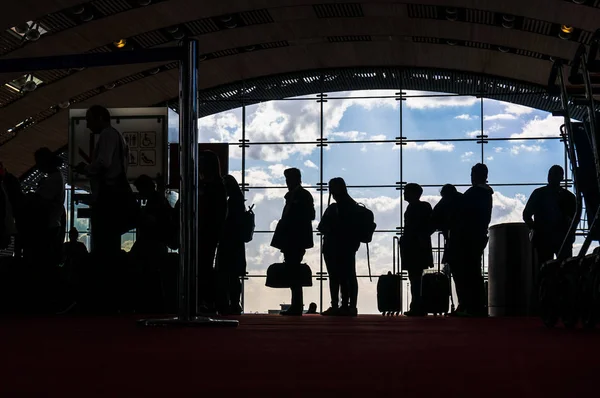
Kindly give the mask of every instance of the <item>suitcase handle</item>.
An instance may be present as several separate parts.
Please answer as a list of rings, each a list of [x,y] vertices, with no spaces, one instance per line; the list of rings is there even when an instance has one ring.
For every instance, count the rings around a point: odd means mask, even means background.
[[[399,261],[400,263],[399,254],[399,238],[395,235],[393,238],[393,268],[392,273],[396,275],[396,263],[398,260],[398,269],[400,269]]]

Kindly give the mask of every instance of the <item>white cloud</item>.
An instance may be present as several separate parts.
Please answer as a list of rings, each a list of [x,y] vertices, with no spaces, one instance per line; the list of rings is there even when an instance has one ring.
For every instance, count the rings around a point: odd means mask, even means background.
[[[476,115],[462,114],[461,115],[455,116],[454,119],[465,120],[474,120],[479,118],[480,117]]]
[[[471,162],[473,158],[474,152],[470,151],[466,152],[461,155],[461,161],[464,162]]]
[[[504,148],[500,147],[495,147],[494,150],[496,153],[500,153],[503,152]]]
[[[535,109],[515,104],[507,103],[505,105],[505,113],[517,115],[529,114],[533,112],[534,110]]]
[[[515,145],[511,147],[510,151],[512,155],[517,155],[523,152],[525,152],[532,153],[541,151],[545,149],[538,145],[529,145],[522,144],[518,145]]]
[[[455,148],[454,144],[445,142],[427,142],[422,144],[413,142],[408,142],[403,149],[406,150],[428,151],[447,152],[452,152]],[[395,145],[394,148],[397,151],[399,146]]]
[[[490,136],[494,133],[503,129],[505,127],[497,123],[494,123],[491,125],[486,129],[484,129],[484,134]],[[479,129],[466,133],[466,136],[471,138],[475,138],[480,135],[481,135],[481,129]]]
[[[494,157],[492,156],[488,156],[486,159],[486,160],[491,161],[495,160],[494,159]]]
[[[363,140],[367,137],[367,133],[363,132],[355,131],[346,131],[344,132],[333,132],[329,134],[329,137],[338,137],[342,139],[342,140],[353,141]]]
[[[484,120],[486,121],[497,120],[514,120],[518,118],[515,115],[511,114],[497,114],[495,115],[488,115],[484,116]]]
[[[408,98],[405,102],[407,107],[413,109],[432,109],[444,107],[469,107],[475,104],[480,100],[475,97],[452,95],[445,95],[447,96]],[[432,93],[420,91],[408,91],[406,95],[431,95]]]
[[[382,140],[386,140],[387,136],[383,134],[379,134],[377,135],[373,135],[369,138],[372,140],[380,141]]]
[[[520,138],[543,137],[558,137],[560,134],[560,126],[565,123],[563,117],[554,117],[550,114],[544,118],[541,118],[537,116],[525,123],[520,133],[512,134],[510,138]]]
[[[310,160],[306,160],[304,163],[305,166],[309,168],[318,169],[318,166]]]

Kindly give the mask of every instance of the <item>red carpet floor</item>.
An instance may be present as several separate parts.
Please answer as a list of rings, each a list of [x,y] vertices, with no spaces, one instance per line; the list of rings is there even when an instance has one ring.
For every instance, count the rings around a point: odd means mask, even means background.
[[[292,396],[313,397],[557,397],[596,396],[600,383],[600,331],[547,329],[536,319],[413,319],[402,317],[361,316],[357,318],[327,318],[316,316],[297,318],[249,315],[241,317],[238,329],[207,329],[145,328],[137,326],[132,318],[92,318],[0,319],[0,397],[29,396],[117,396],[288,397]]]

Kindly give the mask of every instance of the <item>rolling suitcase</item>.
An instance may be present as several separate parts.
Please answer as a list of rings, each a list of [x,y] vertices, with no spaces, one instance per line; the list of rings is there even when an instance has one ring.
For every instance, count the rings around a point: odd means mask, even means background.
[[[402,277],[399,262],[398,263],[398,271],[396,274],[396,259],[400,257],[397,256],[398,246],[398,238],[394,236],[393,259],[393,271],[380,276],[377,285],[377,299],[378,311],[382,313],[385,316],[399,315],[402,311]]]
[[[421,297],[423,305],[423,309],[426,313],[430,313],[436,315],[448,314],[450,297],[450,280],[447,274],[441,272],[440,240],[438,237],[438,264],[437,271],[433,272],[425,272],[422,277],[421,293]]]

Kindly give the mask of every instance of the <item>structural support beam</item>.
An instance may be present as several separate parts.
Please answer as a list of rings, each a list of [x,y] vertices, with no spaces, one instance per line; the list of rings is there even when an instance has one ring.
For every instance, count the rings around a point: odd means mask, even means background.
[[[180,143],[180,211],[179,282],[179,309],[177,318],[165,319],[141,320],[140,324],[147,326],[237,326],[238,322],[233,320],[215,320],[210,318],[197,316],[198,292],[198,162],[198,91],[197,40],[184,41],[183,58],[180,63],[180,129],[179,133]]]
[[[182,47],[173,47],[127,51],[120,51],[105,53],[96,53],[74,54],[43,57],[4,59],[0,60],[0,73],[24,73],[42,70],[69,69],[96,67],[102,67],[129,64],[164,62],[173,61],[182,59]]]

